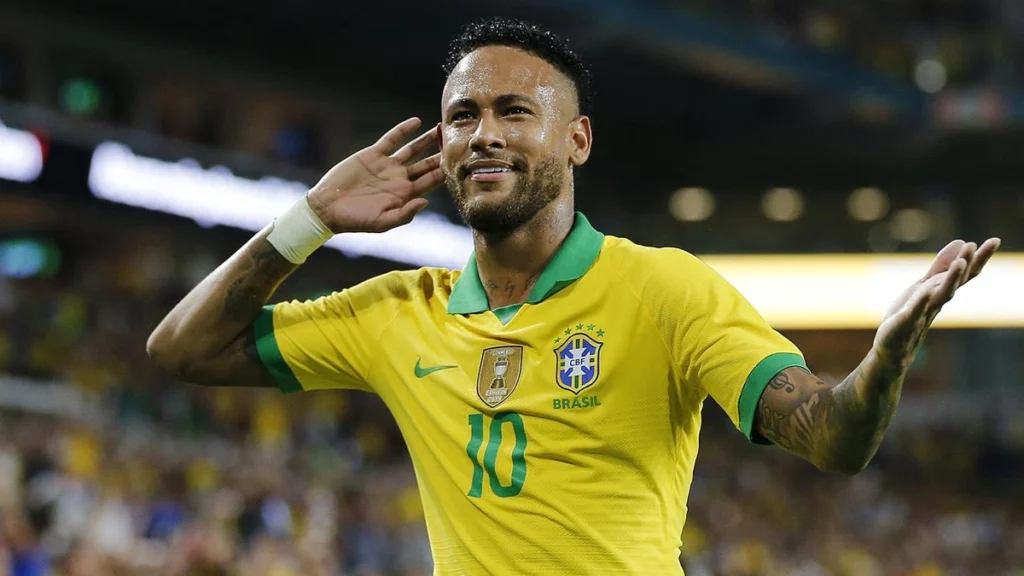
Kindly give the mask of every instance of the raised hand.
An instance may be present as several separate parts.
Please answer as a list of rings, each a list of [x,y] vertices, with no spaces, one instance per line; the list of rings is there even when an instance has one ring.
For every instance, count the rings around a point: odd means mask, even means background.
[[[999,247],[1001,241],[997,238],[991,238],[979,246],[973,242],[953,241],[939,252],[925,275],[903,292],[888,310],[876,334],[874,344],[878,353],[888,360],[893,361],[904,370],[908,367],[933,321],[944,305],[952,299],[957,289],[976,277]]]
[[[307,197],[310,207],[323,223],[335,233],[350,232],[383,232],[410,222],[416,214],[427,205],[427,200],[421,197],[443,181],[439,152],[419,160],[423,154],[436,148],[438,143],[438,133],[433,127],[403,146],[402,143],[422,124],[418,118],[410,118],[393,127],[374,144],[352,155],[330,169],[310,191]]]

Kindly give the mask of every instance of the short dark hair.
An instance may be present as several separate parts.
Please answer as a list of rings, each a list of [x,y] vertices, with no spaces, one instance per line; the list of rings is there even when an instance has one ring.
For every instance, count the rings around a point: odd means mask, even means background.
[[[577,104],[581,114],[589,113],[592,101],[591,73],[579,55],[569,46],[568,42],[551,31],[526,21],[502,17],[498,17],[471,23],[451,42],[443,68],[446,78],[464,57],[477,49],[487,46],[506,46],[515,48],[534,55],[546,61],[567,77],[573,84],[577,94]]]

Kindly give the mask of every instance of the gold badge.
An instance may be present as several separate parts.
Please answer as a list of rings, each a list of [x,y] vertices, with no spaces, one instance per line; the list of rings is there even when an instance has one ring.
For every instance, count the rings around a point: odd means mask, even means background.
[[[483,352],[477,378],[477,392],[480,399],[492,408],[500,404],[513,393],[519,381],[522,369],[523,351],[523,346],[502,346],[485,349]]]

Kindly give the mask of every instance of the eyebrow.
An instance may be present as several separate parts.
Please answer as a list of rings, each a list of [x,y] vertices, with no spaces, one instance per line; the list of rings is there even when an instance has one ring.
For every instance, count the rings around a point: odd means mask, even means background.
[[[501,107],[510,105],[516,103],[524,103],[533,107],[538,107],[539,105],[534,99],[522,94],[502,94],[494,99],[495,106]],[[452,102],[446,109],[449,110],[459,108],[475,108],[479,107],[478,103],[473,99],[468,97],[463,97]]]

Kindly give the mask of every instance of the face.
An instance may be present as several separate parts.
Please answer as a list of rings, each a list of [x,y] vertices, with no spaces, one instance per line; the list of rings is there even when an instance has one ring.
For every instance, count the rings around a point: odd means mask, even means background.
[[[577,114],[576,93],[571,81],[543,59],[510,47],[492,46],[478,49],[466,56],[450,74],[442,96],[442,163],[448,187],[462,217],[469,226],[481,232],[495,234],[509,233],[529,221],[541,210],[562,194],[571,193],[571,168],[584,163],[589,155],[591,138],[589,119]]]

